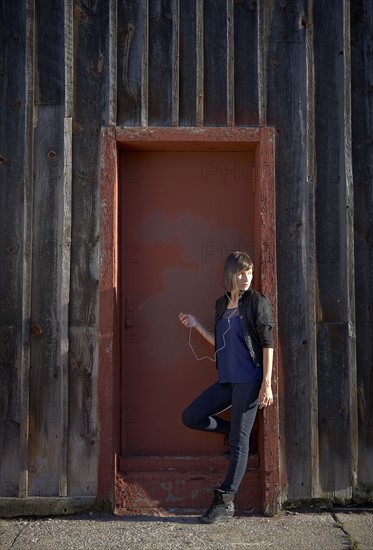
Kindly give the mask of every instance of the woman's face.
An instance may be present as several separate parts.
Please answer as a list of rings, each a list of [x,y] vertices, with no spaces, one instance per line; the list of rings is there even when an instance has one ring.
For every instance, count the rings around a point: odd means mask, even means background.
[[[236,274],[236,282],[237,290],[240,292],[244,292],[249,289],[250,286],[252,281],[253,275],[253,271],[254,270],[250,269],[246,271],[241,271]]]

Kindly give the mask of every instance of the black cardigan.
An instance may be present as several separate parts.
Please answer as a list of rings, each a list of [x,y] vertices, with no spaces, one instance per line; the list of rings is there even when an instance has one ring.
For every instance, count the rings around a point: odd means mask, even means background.
[[[272,307],[267,297],[255,290],[249,288],[239,299],[238,305],[240,318],[245,340],[250,354],[253,361],[256,366],[262,366],[263,358],[263,348],[274,348],[274,342],[273,334],[274,330],[274,322],[273,318]],[[226,294],[216,301],[215,320],[215,328],[218,321],[226,310],[228,299]],[[215,343],[216,341],[216,328],[215,330]]]

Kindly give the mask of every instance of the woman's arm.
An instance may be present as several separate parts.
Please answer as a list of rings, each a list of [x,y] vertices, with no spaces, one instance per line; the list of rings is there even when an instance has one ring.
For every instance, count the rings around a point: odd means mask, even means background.
[[[271,385],[272,370],[273,360],[273,348],[263,348],[263,379],[259,395],[259,408],[262,408],[272,404],[273,402],[273,395]]]
[[[190,314],[180,313],[179,318],[182,324],[188,328],[195,328],[202,336],[205,339],[213,346],[215,346],[215,338],[213,334],[205,329],[198,321],[194,316]]]

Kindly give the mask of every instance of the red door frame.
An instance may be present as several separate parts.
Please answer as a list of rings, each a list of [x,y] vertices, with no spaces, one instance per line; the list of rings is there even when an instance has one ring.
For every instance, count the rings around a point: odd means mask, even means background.
[[[259,174],[256,180],[256,212],[260,213],[256,221],[255,232],[255,241],[260,247],[260,288],[270,299],[274,307],[275,321],[277,317],[276,225],[275,218],[275,132],[273,128],[264,127],[256,128],[124,128],[106,127],[101,132],[100,182],[100,287],[98,403],[100,430],[100,441],[98,462],[97,499],[101,504],[107,503],[110,510],[114,508],[120,430],[118,420],[120,413],[119,377],[120,373],[120,335],[118,285],[118,243],[119,239],[118,228],[119,205],[118,200],[118,146],[145,150],[156,146],[158,150],[165,150],[197,146],[202,143],[218,150],[220,146],[255,150],[256,166]],[[263,434],[260,443],[263,508],[265,514],[274,514],[279,510],[280,500],[279,435],[278,386],[279,361],[276,330],[275,354],[273,370],[274,405],[262,412]]]

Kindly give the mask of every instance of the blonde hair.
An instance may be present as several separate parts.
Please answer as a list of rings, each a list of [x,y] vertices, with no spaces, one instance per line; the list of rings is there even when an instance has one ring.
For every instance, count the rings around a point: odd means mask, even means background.
[[[244,252],[236,251],[228,255],[225,261],[223,272],[223,285],[226,291],[231,292],[237,288],[235,276],[238,273],[242,271],[247,271],[253,268],[253,263],[250,257]]]

